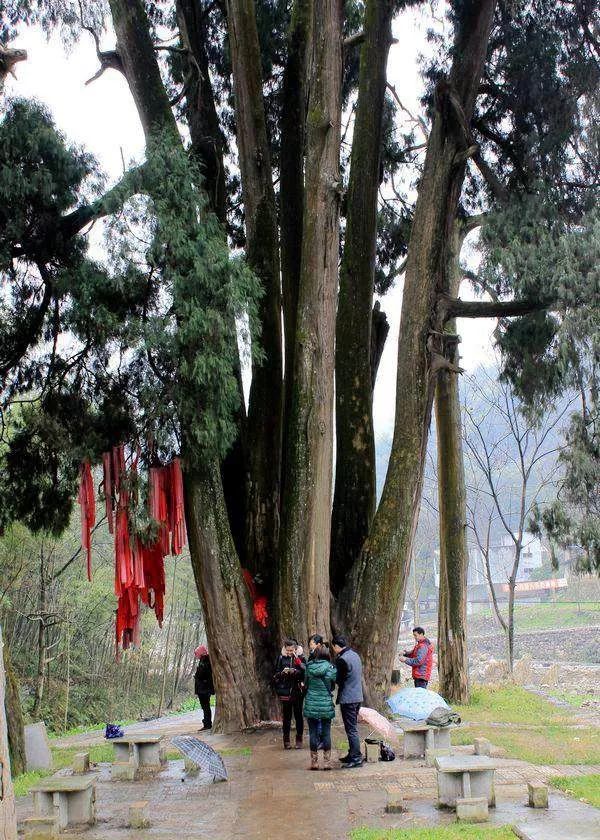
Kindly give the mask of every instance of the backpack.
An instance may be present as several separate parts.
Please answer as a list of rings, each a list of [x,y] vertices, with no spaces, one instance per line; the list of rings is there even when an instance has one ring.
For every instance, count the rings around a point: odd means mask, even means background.
[[[392,748],[387,744],[382,742],[380,746],[380,761],[394,761],[396,756]]]
[[[445,707],[440,706],[433,709],[425,721],[428,725],[442,727],[448,726],[452,724],[461,724],[461,717],[455,712]]]
[[[114,724],[107,723],[105,731],[105,738],[108,739],[120,738],[124,736],[124,731],[122,727],[118,725]]]

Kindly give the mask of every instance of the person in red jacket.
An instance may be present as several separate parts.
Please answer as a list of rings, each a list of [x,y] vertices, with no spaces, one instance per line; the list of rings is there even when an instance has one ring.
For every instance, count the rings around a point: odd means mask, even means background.
[[[429,639],[425,637],[425,632],[422,627],[418,626],[413,629],[413,635],[415,639],[415,645],[411,651],[404,651],[404,656],[400,659],[406,664],[412,666],[412,674],[415,687],[427,688],[431,675],[433,660],[433,646]]]

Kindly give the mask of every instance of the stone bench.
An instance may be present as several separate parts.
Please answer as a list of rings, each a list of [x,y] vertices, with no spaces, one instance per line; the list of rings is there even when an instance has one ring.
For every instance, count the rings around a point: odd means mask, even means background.
[[[438,757],[435,761],[435,765],[437,772],[438,796],[438,807],[444,807],[456,809],[457,799],[475,799],[483,797],[487,800],[488,806],[495,807],[494,776],[496,765],[490,758],[483,756],[460,755]]]
[[[405,759],[411,758],[426,757],[426,750],[450,750],[450,731],[455,725],[441,727],[429,725],[424,721],[401,720],[396,722],[397,726],[403,731],[403,755]]]
[[[68,827],[85,824],[91,825],[95,824],[95,788],[96,776],[53,776],[38,783],[31,788],[33,798],[34,818],[39,824],[45,821],[50,825],[54,823],[56,831],[60,831]],[[53,835],[48,828],[49,836]]]
[[[155,735],[131,734],[112,740],[115,752],[115,760],[111,769],[111,779],[116,780],[125,780],[132,781],[144,775],[159,772],[166,765],[166,755],[161,743],[163,736]]]

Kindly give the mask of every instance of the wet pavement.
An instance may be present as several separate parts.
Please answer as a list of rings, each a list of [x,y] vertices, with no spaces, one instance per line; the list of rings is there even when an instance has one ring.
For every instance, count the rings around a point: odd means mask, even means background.
[[[254,840],[346,840],[351,830],[360,826],[405,828],[454,822],[454,813],[435,809],[436,773],[421,760],[408,760],[364,765],[360,770],[308,773],[309,749],[282,751],[279,731],[266,730],[233,736],[211,734],[202,737],[222,753],[230,780],[213,784],[207,777],[186,778],[182,761],[170,761],[167,769],[153,779],[135,782],[110,782],[109,765],[100,765],[97,787],[97,825],[84,832],[65,832],[63,836],[80,840]],[[556,792],[551,794],[548,811],[535,811],[527,807],[527,781],[546,780],[553,776],[600,773],[600,767],[541,767],[499,757],[496,778],[497,808],[490,810],[490,824],[520,825],[525,840],[553,840],[557,838],[580,840],[600,839],[600,811]],[[199,713],[126,727],[128,731],[163,733],[167,742],[173,734],[199,734]],[[127,828],[129,802],[148,800],[151,828],[135,831]],[[390,792],[401,792],[407,804],[407,813],[391,815],[383,811]],[[31,815],[31,799],[18,800],[18,819]],[[66,739],[70,745],[91,743],[89,735]],[[335,726],[333,741],[339,744],[343,739],[343,729]]]

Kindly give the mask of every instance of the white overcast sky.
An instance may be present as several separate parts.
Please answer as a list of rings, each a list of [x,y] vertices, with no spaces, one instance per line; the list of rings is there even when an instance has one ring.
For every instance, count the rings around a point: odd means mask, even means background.
[[[142,160],[144,156],[144,139],[131,96],[125,81],[118,72],[109,71],[87,88],[83,83],[96,72],[98,65],[93,42],[88,33],[83,33],[78,43],[67,52],[57,35],[48,40],[38,28],[28,28],[21,31],[11,46],[28,49],[28,60],[16,66],[17,79],[8,76],[5,92],[9,95],[37,98],[48,106],[58,127],[69,140],[83,146],[96,157],[111,183],[118,179],[123,170],[123,161]],[[414,113],[418,113],[422,86],[418,68],[419,55],[428,49],[426,38],[428,19],[423,13],[405,13],[394,24],[394,36],[399,42],[391,47],[387,78],[395,87],[401,100]],[[379,370],[374,406],[376,435],[390,435],[393,428],[397,342],[402,294],[402,278],[381,302],[390,323],[390,332]],[[469,370],[493,359],[490,337],[496,322],[487,320],[460,321],[462,365]],[[114,47],[114,36],[106,34],[103,40],[103,49]],[[473,297],[466,287],[462,291],[463,297]]]

